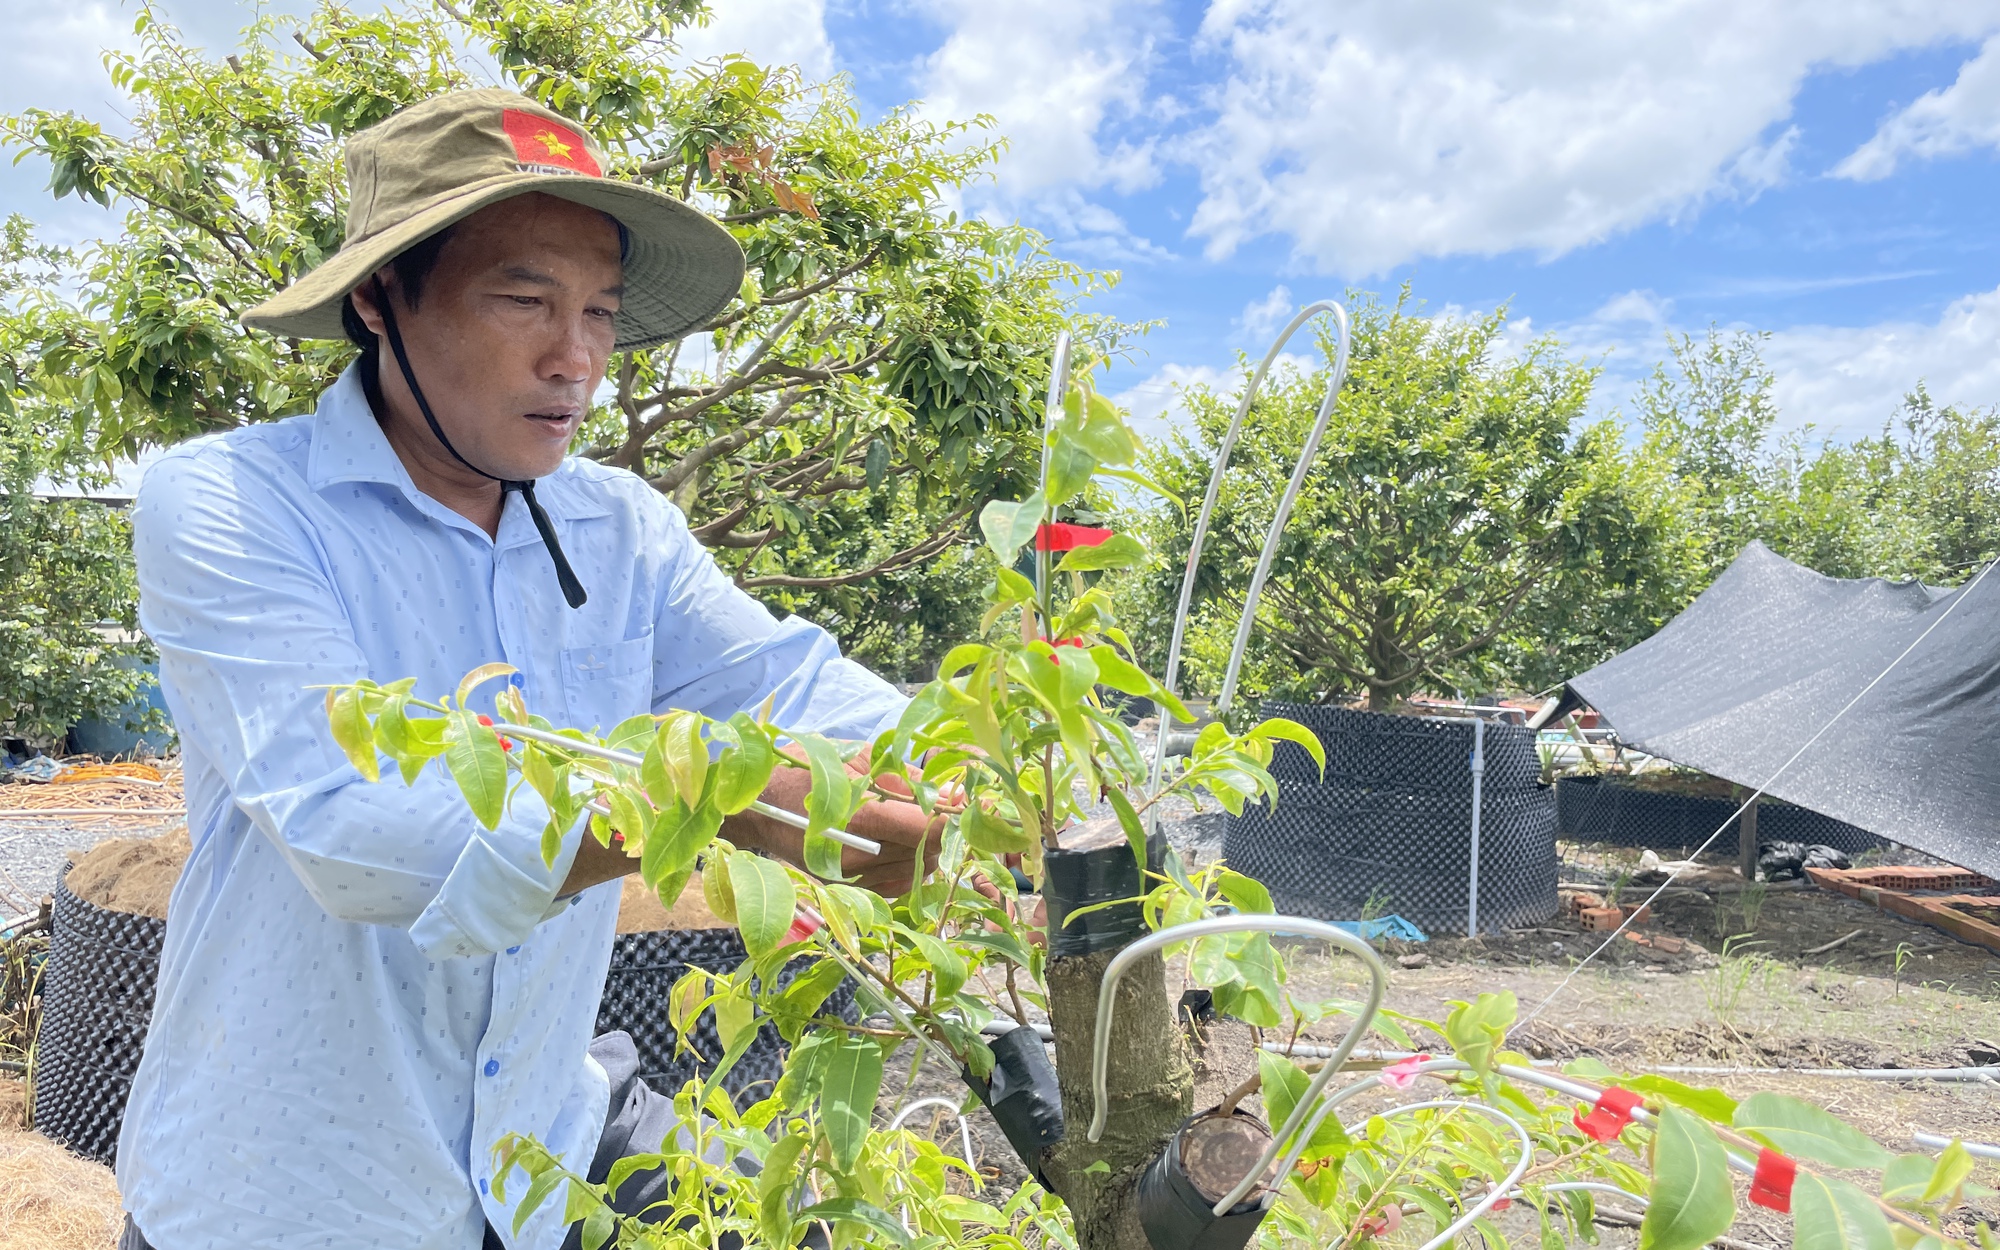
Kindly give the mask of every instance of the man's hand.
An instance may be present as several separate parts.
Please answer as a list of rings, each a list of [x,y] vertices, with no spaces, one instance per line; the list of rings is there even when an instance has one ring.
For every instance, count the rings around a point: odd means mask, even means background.
[[[872,856],[850,848],[842,848],[842,868],[855,884],[891,898],[909,891],[916,870],[918,847],[923,849],[923,873],[936,867],[944,820],[942,816],[927,819],[913,799],[869,799],[857,811],[846,827],[849,832],[881,843],[881,854]],[[747,810],[724,821],[723,834],[737,845],[761,850],[796,864],[803,864],[804,831]],[[780,767],[761,797],[764,802],[790,811],[803,813],[811,775],[805,768]],[[893,794],[910,795],[909,787],[899,778],[885,774],[876,785]],[[848,762],[850,774],[865,776],[864,756]],[[803,761],[803,752],[786,747],[786,753]]]

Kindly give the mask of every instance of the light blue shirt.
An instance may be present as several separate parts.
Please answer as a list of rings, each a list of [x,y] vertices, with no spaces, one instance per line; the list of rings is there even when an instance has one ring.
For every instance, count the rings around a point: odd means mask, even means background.
[[[524,786],[495,832],[479,827],[438,762],[414,783],[364,781],[331,739],[317,685],[415,676],[418,695],[438,699],[480,663],[512,663],[530,707],[560,724],[607,729],[630,714],[684,707],[722,718],[773,697],[776,722],[841,737],[868,737],[901,712],[897,691],[840,655],[825,632],[794,617],[781,623],[730,581],[692,537],[681,514],[634,474],[571,458],[537,488],[590,599],[570,610],[522,500],[508,496],[496,539],[419,491],[381,432],[352,369],[324,394],[316,413],[200,439],[172,450],[148,472],[133,513],[143,626],[160,650],[163,694],[182,738],[192,855],[173,893],[152,1021],[119,1141],[117,1169],[126,1207],[158,1250],[379,1246],[410,1250],[478,1250],[487,1220],[506,1233],[513,1214],[490,1195],[491,1147],[506,1132],[530,1133],[587,1169],[607,1110],[607,1079],[586,1053],[612,944],[620,889],[615,881],[558,901],[580,832],[550,867],[539,854],[546,809]],[[516,1245],[546,1250],[563,1237],[557,1202],[528,1223]]]

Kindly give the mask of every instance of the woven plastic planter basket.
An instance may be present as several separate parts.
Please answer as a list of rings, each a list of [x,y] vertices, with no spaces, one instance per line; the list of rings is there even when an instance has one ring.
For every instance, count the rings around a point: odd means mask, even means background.
[[[54,896],[50,950],[42,981],[42,1016],[34,1071],[35,1127],[81,1156],[107,1163],[114,1162],[117,1136],[149,1023],[166,921],[106,910],[80,899],[59,882]]]
[[[1366,908],[1400,915],[1432,934],[1464,934],[1469,890],[1472,723],[1447,721],[1267,701],[1261,715],[1287,717],[1311,728],[1327,751],[1324,780],[1305,750],[1279,743],[1271,769],[1281,789],[1277,805],[1256,804],[1231,821],[1222,852],[1230,866],[1265,883],[1280,911],[1333,920],[1356,920]],[[1481,930],[1538,923],[1558,911],[1555,797],[1541,784],[1533,733],[1521,727],[1488,723],[1484,732],[1479,911]]]
[[[59,882],[55,895],[50,952],[42,985],[43,1006],[34,1079],[36,1129],[86,1158],[112,1164],[124,1111],[149,1024],[166,921],[102,909],[78,897]],[[617,936],[594,1031],[624,1030],[632,1035],[641,1058],[641,1075],[657,1090],[671,1094],[690,1078],[704,1075],[724,1051],[708,1013],[691,1042],[704,1060],[676,1050],[677,1037],[668,1022],[668,998],[673,983],[693,965],[718,973],[732,972],[746,955],[739,936],[732,928],[631,933]],[[722,1083],[734,1095],[780,1076],[789,1047],[769,1024]],[[855,1021],[854,987],[850,980],[835,990],[821,1010]],[[802,959],[780,973],[783,984],[810,965]],[[752,1101],[769,1090],[751,1090]]]
[[[1729,800],[1646,790],[1617,780],[1595,777],[1561,777],[1556,784],[1559,829],[1563,838],[1653,849],[1671,853],[1691,852],[1734,815],[1738,804]],[[1765,798],[1757,809],[1759,842],[1783,841],[1827,845],[1854,855],[1886,844],[1868,831],[1796,805]],[[1709,850],[1727,855],[1738,846],[1734,828],[1723,831]]]

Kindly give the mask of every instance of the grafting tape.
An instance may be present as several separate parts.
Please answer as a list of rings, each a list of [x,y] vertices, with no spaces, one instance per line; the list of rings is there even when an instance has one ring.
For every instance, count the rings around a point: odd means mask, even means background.
[[[1046,903],[1051,956],[1079,956],[1119,949],[1148,932],[1141,906],[1135,902],[1103,907],[1070,920],[1070,914],[1082,908],[1143,895],[1148,888],[1130,845],[1121,832],[1109,837],[1117,822],[1107,822],[1109,831],[1091,827],[1105,836],[1089,838],[1084,848],[1046,851],[1043,896]],[[1164,834],[1156,832],[1147,841],[1147,870],[1158,873],[1163,865],[1167,844]]]
[[[1042,1168],[1043,1152],[1062,1141],[1065,1132],[1059,1083],[1040,1036],[1034,1028],[1019,1027],[988,1041],[996,1066],[987,1078],[980,1078],[965,1068],[960,1075],[991,1113],[1026,1168],[1045,1189],[1049,1187]]]
[[[1791,1209],[1791,1195],[1796,1178],[1797,1166],[1795,1161],[1767,1147],[1759,1152],[1748,1197],[1754,1203],[1779,1212],[1789,1213]]]
[[[1223,1140],[1220,1153],[1226,1156],[1205,1161],[1192,1157],[1190,1152],[1216,1155],[1214,1147],[1204,1151],[1197,1137],[1216,1118],[1211,1110],[1188,1118],[1142,1175],[1135,1195],[1141,1223],[1152,1250],[1240,1250],[1249,1243],[1277,1197],[1275,1186],[1261,1186],[1219,1217],[1211,1210],[1256,1162],[1271,1139],[1268,1125],[1238,1109],[1228,1118],[1238,1140]],[[1191,1170],[1209,1176],[1210,1193],[1189,1174]]]
[[[1606,1088],[1596,1101],[1594,1109],[1588,1114],[1573,1116],[1573,1122],[1579,1131],[1596,1141],[1606,1143],[1615,1141],[1632,1122],[1634,1110],[1643,1107],[1643,1097],[1623,1087],[1610,1086]]]

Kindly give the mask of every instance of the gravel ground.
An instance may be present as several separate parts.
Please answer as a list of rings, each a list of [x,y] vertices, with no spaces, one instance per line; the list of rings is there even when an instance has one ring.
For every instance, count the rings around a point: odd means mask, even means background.
[[[76,821],[57,818],[9,818],[0,812],[0,911],[31,910],[42,897],[52,893],[65,864],[105,839],[156,836],[171,831],[183,823],[180,818],[110,819],[91,817]]]

